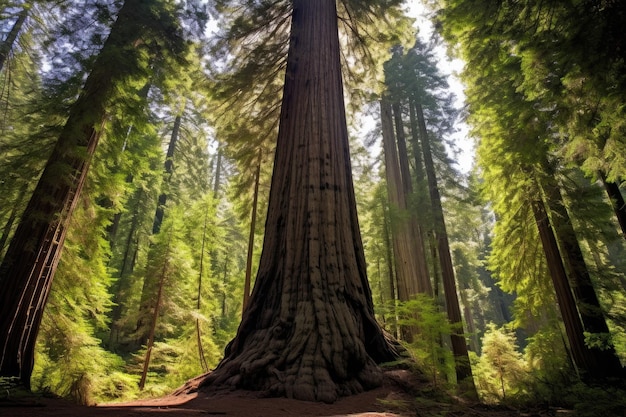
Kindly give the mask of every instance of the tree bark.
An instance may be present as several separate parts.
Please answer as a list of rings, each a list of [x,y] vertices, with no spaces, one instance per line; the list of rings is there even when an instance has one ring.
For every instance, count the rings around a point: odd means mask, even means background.
[[[154,235],[159,234],[165,213],[165,208],[168,197],[168,188],[173,172],[173,159],[176,147],[179,137],[180,125],[182,117],[179,115],[175,118],[164,164],[165,174],[158,200],[153,221],[152,234]],[[135,346],[138,347],[149,341],[152,312],[155,308],[156,302],[154,298],[154,289],[158,284],[157,278],[153,276],[147,275],[144,278],[138,316],[135,333]],[[147,262],[152,262],[150,251]]]
[[[561,249],[561,253],[568,270],[573,292],[584,329],[592,335],[599,336],[607,341],[607,346],[597,347],[591,349],[596,358],[598,365],[593,374],[599,377],[620,375],[622,371],[620,361],[616,354],[615,349],[609,338],[610,333],[605,318],[603,310],[597,295],[577,237],[567,209],[564,204],[562,194],[555,181],[553,176],[549,175],[544,182],[543,187],[549,201],[548,205],[552,213],[552,221],[554,232]]]
[[[383,231],[386,262],[388,271],[389,293],[391,303],[390,308],[391,306],[392,321],[391,330],[394,337],[399,337],[397,322],[398,320],[396,308],[396,286],[397,288],[396,272],[394,266],[394,260],[392,252],[392,246],[390,232],[390,221],[387,207],[383,207]]]
[[[249,299],[251,284],[252,262],[254,250],[254,241],[256,225],[257,215],[258,198],[260,178],[260,174],[262,159],[262,147],[259,150],[259,158],[255,173],[255,180],[254,185],[252,206],[251,221],[249,235],[247,255],[243,298],[242,311],[245,311]]]
[[[437,247],[437,252],[440,264],[448,317],[451,323],[457,326],[451,336],[452,349],[455,359],[455,368],[458,383],[467,385],[472,396],[477,397],[476,389],[474,385],[467,347],[467,343],[464,335],[463,324],[457,292],[455,276],[439,189],[427,130],[422,107],[419,102],[414,102],[418,122],[424,162],[431,204],[433,213],[434,231]]]
[[[564,324],[572,358],[577,368],[588,375],[593,375],[604,370],[599,369],[599,365],[593,352],[586,346],[583,326],[579,317],[575,301],[561,256],[556,238],[552,229],[543,201],[536,199],[531,204],[546,258],[548,267],[554,286],[558,304]]]
[[[218,144],[217,155],[215,174],[214,184],[213,191],[214,200],[218,200],[219,192],[221,184],[221,180],[222,158],[222,151],[221,144]]]
[[[170,232],[168,244],[164,257],[165,257],[159,278],[154,310],[152,314],[146,349],[146,354],[144,361],[141,377],[138,386],[139,390],[143,390],[147,376],[148,371],[151,358],[152,349],[153,349],[157,323],[163,298],[163,292],[166,280],[168,274],[171,238],[171,232]]]
[[[420,293],[425,293],[432,296],[433,290],[428,270],[422,230],[417,215],[414,205],[410,201],[413,196],[413,189],[412,178],[409,167],[408,154],[400,104],[396,101],[392,106],[396,131],[398,157],[401,175],[402,189],[404,193],[406,204],[410,214],[409,223],[411,248],[417,264],[417,291]]]
[[[139,241],[137,237],[137,230],[139,226],[139,216],[137,212],[133,212],[132,219],[125,243],[123,256],[121,265],[119,269],[117,279],[113,285],[112,289],[113,297],[113,305],[109,316],[111,321],[108,345],[110,351],[116,352],[119,340],[120,326],[118,322],[121,319],[123,310],[123,302],[128,296],[128,291],[131,285],[131,277],[134,267],[134,262],[139,245]],[[135,194],[142,195],[143,191],[140,187]]]
[[[406,201],[402,192],[401,177],[393,128],[391,104],[384,100],[380,102],[381,110],[381,116],[383,147],[388,197],[391,209],[401,210],[406,209]],[[408,234],[405,227],[400,227],[390,219],[393,252],[396,269],[398,301],[408,301],[410,296],[417,293],[416,283],[418,279],[413,279],[417,269],[414,257],[410,256]]]
[[[622,237],[626,240],[626,203],[622,194],[620,188],[618,184],[614,182],[607,181],[604,173],[600,173],[601,179],[608,196],[622,232]]]
[[[382,373],[376,364],[396,357],[375,320],[358,224],[349,155],[347,130],[342,88],[339,44],[335,0],[293,0],[291,36],[265,237],[255,286],[235,339],[227,347],[225,357],[215,371],[202,379],[202,385],[222,385],[264,391],[271,395],[314,401],[334,402],[338,397],[378,386],[382,383]]]
[[[179,136],[180,126],[182,117],[178,114],[175,118],[173,127],[166,155],[166,159],[164,163],[165,173],[164,181],[162,185],[162,191],[158,198],[158,202],[154,218],[152,234],[157,234],[159,233],[162,223],[164,215],[165,206],[167,202],[168,195],[165,189],[169,184],[173,171],[173,159]]]
[[[86,81],[81,94],[70,110],[69,116],[17,228],[0,268],[0,377],[18,377],[25,387],[30,388],[30,380],[34,359],[34,347],[43,311],[62,250],[68,223],[77,204],[88,170],[90,160],[96,148],[100,131],[105,120],[108,102],[115,92],[115,85],[119,80],[137,76],[140,58],[135,51],[135,41],[139,35],[138,10],[142,8],[140,0],[128,0],[122,8],[107,40]],[[122,50],[126,55],[126,65],[116,65],[115,61]]]
[[[202,304],[202,286],[204,271],[204,256],[206,243],[208,239],[207,234],[207,228],[209,215],[209,208],[207,205],[207,210],[205,211],[200,256],[198,279],[196,309],[198,316],[196,319],[196,336],[198,348],[198,354],[200,365],[204,372],[208,371],[208,366],[204,352],[202,340],[201,322],[199,318]]]

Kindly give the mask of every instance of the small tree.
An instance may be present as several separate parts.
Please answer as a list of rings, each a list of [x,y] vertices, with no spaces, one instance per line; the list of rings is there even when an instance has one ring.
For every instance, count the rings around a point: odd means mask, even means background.
[[[439,386],[439,379],[454,374],[454,360],[450,349],[442,343],[443,338],[449,337],[455,332],[455,327],[461,323],[451,324],[448,320],[446,314],[440,311],[434,299],[426,294],[417,294],[408,301],[399,303],[398,313],[400,317],[399,323],[418,330],[419,337],[415,337],[409,345],[409,351],[415,358],[418,363],[428,370],[434,384]]]
[[[485,391],[481,392],[487,399],[493,399],[506,400],[507,396],[516,393],[522,385],[521,383],[526,375],[525,365],[521,354],[518,350],[515,334],[511,331],[504,328],[497,328],[495,324],[490,323],[486,332],[483,338],[483,346],[482,353],[479,364],[480,374],[476,376],[479,381],[479,386]]]

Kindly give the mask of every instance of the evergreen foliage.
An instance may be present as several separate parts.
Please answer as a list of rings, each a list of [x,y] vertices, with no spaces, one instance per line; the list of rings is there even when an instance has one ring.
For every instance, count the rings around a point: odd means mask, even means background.
[[[572,408],[581,416],[618,414],[624,407],[623,379],[601,375],[587,383],[590,370],[578,365],[560,291],[555,289],[553,271],[558,264],[572,284],[573,314],[580,319],[582,349],[610,352],[615,373],[626,360],[626,260],[624,181],[626,78],[623,33],[626,10],[620,1],[569,2],[446,0],[429,1],[438,30],[449,43],[450,52],[464,58],[467,107],[459,112],[435,61],[440,39],[418,40],[399,0],[343,1],[336,2],[341,53],[339,57],[347,101],[352,170],[366,264],[357,253],[359,269],[367,272],[374,308],[378,322],[393,335],[404,339],[416,363],[438,388],[453,388],[454,374],[449,335],[459,333],[467,343],[474,381],[481,401],[522,407],[529,404]],[[165,394],[192,378],[214,368],[241,345],[228,346],[239,327],[244,306],[244,280],[258,275],[262,244],[276,229],[265,230],[265,217],[278,215],[268,196],[272,174],[286,163],[274,162],[294,1],[145,1],[0,0],[0,259],[5,256],[23,218],[56,219],[66,236],[56,272],[43,278],[50,287],[34,295],[33,329],[38,327],[32,378],[0,376],[0,388],[10,396],[21,395],[20,385],[69,398],[83,404]],[[47,205],[59,186],[73,186],[68,162],[46,169],[50,156],[59,163],[65,156],[90,166],[71,209],[25,210],[33,195],[43,195]],[[439,224],[431,178],[439,191],[463,328],[441,313],[451,301],[444,301]],[[454,145],[448,141],[461,115],[465,117],[477,142],[477,168],[465,178],[454,169]],[[400,232],[423,245],[426,295],[407,292],[401,264],[414,252],[396,250]],[[389,171],[378,149],[381,133],[377,103],[382,98],[389,104],[387,124],[397,156],[397,194],[403,193],[404,206],[388,199]],[[311,390],[309,375],[296,387],[275,389],[288,395],[332,401],[334,393]],[[353,336],[342,334],[320,345],[340,370],[340,354],[361,358],[340,347]],[[98,141],[88,150],[58,146],[59,139],[90,131]],[[375,371],[356,384],[339,381],[341,395],[376,381]],[[15,296],[1,272],[0,305],[3,310]],[[553,257],[546,257],[545,234],[551,232],[556,243]],[[362,116],[369,111],[377,125],[365,135]],[[307,310],[292,321],[299,325],[314,315]],[[323,382],[332,379],[317,368],[310,373]],[[177,131],[175,149],[166,154],[173,130]],[[241,328],[258,321],[255,308]],[[161,228],[154,228],[156,210],[161,210]],[[35,191],[41,177],[50,189]],[[432,172],[428,173],[427,151],[431,150]],[[426,131],[420,132],[420,108]],[[3,327],[11,314],[0,315]]]

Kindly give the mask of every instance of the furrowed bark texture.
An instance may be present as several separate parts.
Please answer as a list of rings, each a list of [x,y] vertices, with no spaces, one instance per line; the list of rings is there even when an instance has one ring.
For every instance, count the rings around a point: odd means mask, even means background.
[[[256,283],[236,336],[226,349],[226,356],[216,370],[206,376],[201,385],[220,385],[262,391],[269,395],[315,401],[334,402],[337,398],[378,386],[382,383],[382,374],[376,363],[392,359],[394,355],[374,317],[357,218],[349,156],[348,139],[343,98],[335,0],[294,0],[291,37],[265,237]]]

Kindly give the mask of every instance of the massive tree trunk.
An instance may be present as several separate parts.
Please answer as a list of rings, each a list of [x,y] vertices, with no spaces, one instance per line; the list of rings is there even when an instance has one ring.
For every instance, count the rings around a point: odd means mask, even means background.
[[[358,224],[350,164],[341,75],[336,5],[334,0],[294,0],[291,36],[265,237],[256,283],[236,336],[226,349],[225,357],[216,370],[202,379],[202,385],[215,384],[263,391],[268,394],[306,400],[332,402],[339,397],[375,387],[382,383],[382,372],[375,363],[390,360],[395,356],[375,319]]]
[[[0,267],[0,377],[18,377],[23,385],[29,388],[34,359],[34,346],[44,308],[63,247],[68,223],[73,213],[86,178],[90,160],[97,146],[99,133],[106,118],[106,110],[119,82],[132,80],[146,75],[142,64],[143,56],[137,50],[136,41],[146,29],[143,21],[149,12],[141,0],[127,0],[122,7],[107,39],[85,83],[82,93],[69,111],[69,116],[22,217]],[[118,62],[120,56],[124,56],[124,65]]]
[[[414,102],[418,122],[424,162],[433,214],[434,230],[438,257],[440,265],[448,318],[452,324],[457,325],[451,337],[452,348],[455,359],[455,366],[457,381],[467,385],[471,395],[477,396],[473,381],[467,346],[462,323],[462,318],[456,288],[455,274],[452,261],[449,243],[437,180],[431,148],[422,107],[419,102]]]

